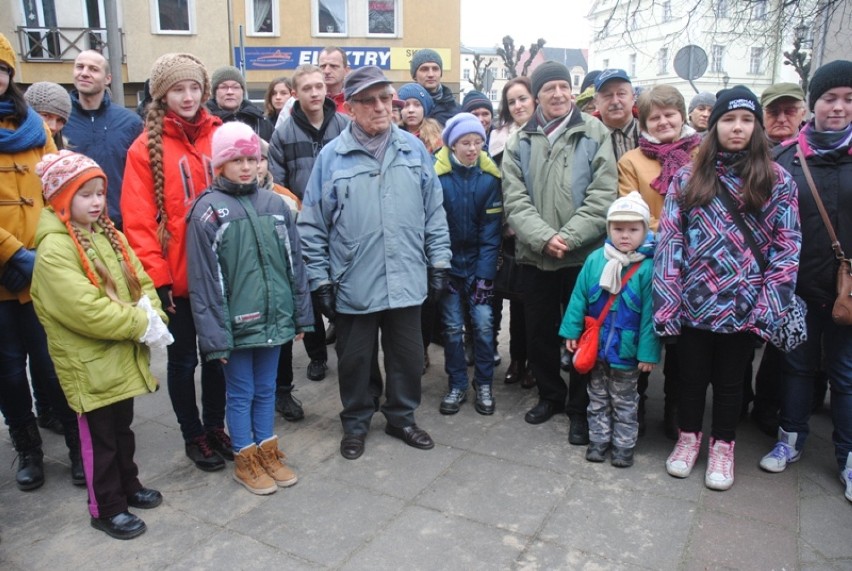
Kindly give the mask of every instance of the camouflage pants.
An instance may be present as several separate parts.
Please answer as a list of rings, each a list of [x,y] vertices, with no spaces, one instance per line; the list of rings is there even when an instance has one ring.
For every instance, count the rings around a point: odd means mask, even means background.
[[[587,410],[589,429],[589,437],[592,442],[611,443],[618,448],[633,448],[636,444],[638,433],[638,410],[639,396],[637,391],[638,369],[627,370],[610,368],[607,364],[599,361],[591,373],[588,384],[589,404]]]

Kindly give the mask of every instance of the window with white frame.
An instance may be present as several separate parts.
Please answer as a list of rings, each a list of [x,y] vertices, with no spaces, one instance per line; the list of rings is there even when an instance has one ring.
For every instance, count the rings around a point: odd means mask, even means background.
[[[753,19],[758,20],[766,20],[767,16],[768,8],[768,4],[767,0],[758,0],[753,3],[752,8],[752,13]]]
[[[246,19],[248,23],[248,35],[253,36],[279,36],[279,2],[271,0],[246,0]]]
[[[348,23],[347,4],[346,0],[315,0],[314,20],[316,28],[316,33],[320,35],[345,36],[348,32]]]
[[[711,64],[710,71],[714,73],[724,73],[724,54],[725,48],[721,45],[713,45],[711,48]]]
[[[763,74],[764,48],[760,47],[752,47],[750,53],[750,58],[749,73],[755,75]]]
[[[668,68],[669,52],[668,48],[663,48],[659,49],[658,56],[658,69],[657,71],[658,75],[663,75],[668,73]]]
[[[195,0],[151,0],[152,32],[162,34],[191,34],[195,32]]]
[[[367,35],[394,36],[399,35],[398,28],[398,0],[367,0]]]
[[[608,59],[604,59],[603,62],[603,66],[602,64],[603,69],[608,69],[610,60]]]
[[[716,17],[723,18],[728,17],[728,4],[727,0],[714,0],[714,10]]]
[[[496,101],[498,97],[497,91],[493,89],[488,92],[488,97],[491,102]]]
[[[632,78],[636,76],[636,70],[637,54],[633,53],[628,56],[628,75]]]
[[[465,68],[463,71],[463,79],[467,81],[470,81],[471,71],[469,68]]]
[[[639,26],[638,21],[638,16],[636,12],[635,11],[631,14],[629,22],[629,28],[632,32],[633,31],[637,30]]]
[[[665,1],[662,5],[662,22],[669,22],[673,19],[672,10],[672,5],[671,1]]]

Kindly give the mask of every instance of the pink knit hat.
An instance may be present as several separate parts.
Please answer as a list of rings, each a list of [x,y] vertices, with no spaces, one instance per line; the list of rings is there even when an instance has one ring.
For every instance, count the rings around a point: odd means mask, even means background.
[[[44,155],[41,160],[36,166],[36,174],[41,177],[44,198],[53,208],[59,218],[64,222],[70,219],[71,211],[70,207],[71,201],[81,186],[93,178],[102,178],[106,186],[107,176],[95,161],[84,155],[68,150],[61,150],[57,153]]]
[[[214,132],[212,142],[212,167],[217,168],[229,161],[242,157],[255,157],[259,161],[261,157],[260,140],[256,133],[247,125],[238,121],[232,121],[222,125]]]

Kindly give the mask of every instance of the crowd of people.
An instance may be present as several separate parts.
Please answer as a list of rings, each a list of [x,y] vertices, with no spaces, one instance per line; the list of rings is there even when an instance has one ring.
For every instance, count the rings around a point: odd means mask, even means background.
[[[665,433],[676,442],[664,466],[671,477],[688,478],[702,450],[706,388],[713,387],[705,486],[724,491],[733,485],[737,422],[753,402],[752,416],[778,441],[759,464],[772,474],[801,459],[810,415],[830,386],[834,448],[845,497],[852,502],[852,328],[831,319],[843,246],[852,248],[852,61],[832,61],[814,72],[807,95],[795,84],[772,84],[759,97],[744,85],[696,95],[690,102],[668,84],[636,89],[624,69],[592,70],[576,95],[568,68],[552,60],[505,84],[497,110],[483,93],[470,90],[460,103],[443,81],[443,60],[433,49],[418,50],[411,59],[411,82],[396,88],[377,66],[350,69],[344,49],[327,46],[317,60],[269,83],[262,109],[249,101],[245,78],[230,65],[209,72],[192,53],[168,53],[154,61],[146,86],[147,100],[137,114],[109,100],[109,62],[95,50],[76,56],[71,93],[55,83],[36,82],[24,94],[15,81],[16,58],[7,38],[0,38],[0,407],[18,455],[17,486],[32,491],[44,483],[41,428],[65,434],[73,484],[87,486],[91,526],[121,540],[136,537],[147,527],[129,508],[150,509],[162,503],[162,494],[141,484],[134,458],[133,398],[158,389],[150,370],[151,349],[167,349],[166,384],[189,460],[202,471],[223,470],[231,460],[234,479],[253,494],[266,495],[297,483],[273,427],[276,410],[290,423],[305,418],[303,406],[294,396],[293,345],[302,341],[310,360],[305,376],[313,382],[326,378],[329,344],[335,344],[341,408],[340,455],[352,461],[364,454],[373,415],[382,412],[386,434],[424,451],[436,443],[415,421],[432,340],[443,346],[447,391],[435,405],[445,415],[457,414],[471,392],[475,412],[490,416],[498,408],[493,388],[504,302],[508,300],[509,357],[503,382],[539,392],[524,421],[538,425],[563,412],[569,418],[569,444],[586,447],[585,460],[629,468],[645,426],[645,402],[650,372],[663,364]],[[796,315],[804,321],[806,340],[778,342]],[[754,389],[751,361],[765,344]],[[194,377],[200,364],[200,396]]]

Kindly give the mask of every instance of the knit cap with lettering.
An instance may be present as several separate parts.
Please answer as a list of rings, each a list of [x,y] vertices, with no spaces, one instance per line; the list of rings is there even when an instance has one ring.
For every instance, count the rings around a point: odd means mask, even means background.
[[[716,101],[713,107],[708,123],[708,130],[712,128],[716,123],[725,113],[739,109],[743,109],[754,114],[758,122],[763,126],[763,112],[762,107],[756,95],[749,89],[741,84],[728,89],[724,89],[717,92],[716,97]]]
[[[81,186],[90,180],[99,177],[103,179],[106,188],[106,175],[97,163],[85,155],[64,149],[58,152],[45,155],[35,168],[36,174],[41,177],[44,198],[54,210],[59,219],[65,222],[69,220],[71,215],[71,201]]]
[[[197,58],[191,54],[185,53],[168,53],[159,57],[153,64],[150,75],[150,90],[153,101],[157,101],[163,99],[170,88],[181,80],[192,80],[198,83],[202,89],[202,103],[210,97],[210,81],[203,63]]]

